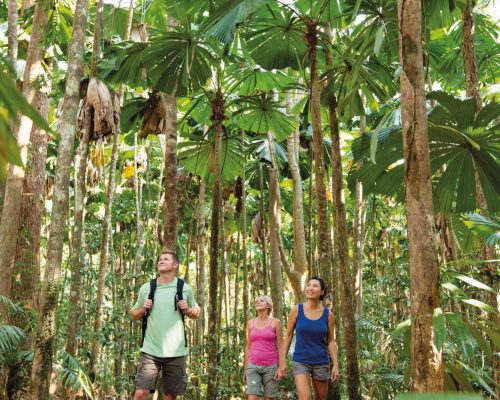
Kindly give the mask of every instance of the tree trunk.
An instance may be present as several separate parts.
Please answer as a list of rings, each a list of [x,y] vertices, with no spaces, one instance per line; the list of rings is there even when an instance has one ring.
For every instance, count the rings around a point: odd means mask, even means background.
[[[249,319],[249,298],[248,277],[247,254],[247,231],[246,198],[246,188],[245,163],[242,168],[241,185],[241,196],[242,200],[241,209],[242,225],[241,229],[242,233],[242,256],[243,278],[243,326],[246,327]],[[245,143],[245,134],[243,130],[241,133],[241,150],[242,154],[246,154]]]
[[[353,275],[354,299],[353,308],[357,319],[359,319],[362,313],[363,285],[362,279],[363,275],[363,256],[364,240],[363,242],[365,219],[365,208],[363,198],[363,186],[360,181],[356,181],[355,202],[353,229]],[[360,115],[360,136],[365,135],[366,125],[366,115]],[[363,106],[365,103],[364,95],[362,96]],[[357,168],[361,168],[361,164],[359,164]]]
[[[337,227],[336,245],[339,256],[339,266],[342,285],[342,307],[341,305],[344,333],[344,342],[346,349],[347,373],[348,389],[349,399],[354,400],[361,400],[360,385],[360,377],[357,352],[357,343],[356,324],[353,304],[354,300],[352,294],[352,282],[349,264],[349,242],[343,183],[342,165],[340,147],[340,136],[339,125],[337,117],[337,105],[335,96],[331,95],[329,99],[329,107],[330,125],[332,144],[332,151],[333,187],[335,203],[335,219]]]
[[[83,52],[87,22],[88,0],[77,0],[73,25],[73,33],[69,49],[65,94],[59,129],[61,139],[59,143],[53,198],[52,216],[49,231],[49,236],[47,248],[45,281],[42,293],[42,307],[40,331],[37,338],[27,399],[34,400],[49,398],[48,392],[49,380],[52,370],[52,362],[53,348],[56,332],[55,320],[57,307],[57,297],[59,290],[60,268],[62,257],[68,209],[68,194],[71,162],[73,157],[73,148],[80,81],[83,63]]]
[[[44,203],[44,195],[46,171],[45,166],[48,142],[47,133],[39,127],[33,126],[31,136],[31,144],[30,161],[27,168],[24,183],[20,217],[20,229],[18,234],[16,250],[14,277],[12,284],[12,301],[17,302],[24,302],[26,308],[39,310],[40,302],[40,241]],[[50,101],[46,93],[37,90],[35,109],[46,121],[49,116]]]
[[[407,209],[410,274],[410,293],[412,324],[411,331],[411,360],[412,390],[419,392],[442,391],[444,384],[444,373],[442,357],[442,349],[437,349],[434,343],[433,320],[434,309],[439,307],[439,267],[434,239],[433,227],[432,191],[430,171],[428,133],[425,97],[421,35],[421,2],[417,0],[398,0],[398,10],[400,33],[400,60],[402,67],[400,78],[405,170],[405,194]]]
[[[18,7],[17,0],[9,0],[8,3],[8,56],[9,60],[12,64],[14,66],[16,62],[18,53]]]
[[[261,242],[262,250],[262,284],[261,290],[265,293],[267,293],[268,283],[269,282],[268,277],[267,247],[267,230],[266,215],[264,205],[264,185],[263,166],[261,162],[259,162],[259,176],[260,194],[259,199],[261,219],[262,243]]]
[[[113,147],[108,182],[106,193],[105,213],[102,228],[102,235],[100,247],[99,270],[97,295],[96,300],[96,314],[94,324],[94,332],[95,336],[92,341],[91,360],[91,378],[96,378],[97,366],[100,350],[100,335],[102,328],[102,308],[104,296],[104,285],[105,281],[109,247],[112,229],[111,224],[111,217],[113,198],[115,187],[115,175],[118,156],[119,130],[114,133]]]
[[[306,21],[308,31],[306,36],[308,41],[310,66],[311,73],[310,80],[310,92],[311,118],[313,133],[314,173],[317,216],[317,234],[319,257],[319,268],[320,274],[330,287],[332,286],[331,271],[332,264],[331,259],[331,240],[327,214],[324,161],[323,148],[323,139],[321,121],[320,91],[317,60],[317,27],[316,22],[309,18]],[[331,304],[331,292],[326,298],[326,304]]]
[[[15,256],[17,237],[20,221],[20,214],[25,173],[24,167],[10,164],[8,169],[2,213],[2,218],[0,224],[0,268],[0,294],[10,298],[12,272]],[[32,86],[32,82],[36,82],[42,72],[41,60],[43,44],[42,40],[48,20],[47,1],[42,1],[36,5],[32,31],[29,42],[23,78],[23,95],[30,104],[34,104],[37,91],[36,84]],[[28,150],[33,123],[27,116],[23,115],[20,120],[20,124],[16,136],[21,158],[23,165],[27,165]],[[15,50],[17,54],[17,4],[14,0],[15,8]],[[9,29],[14,29],[10,25],[12,16],[9,15]],[[9,31],[9,45],[12,32]],[[12,6],[9,1],[9,13]],[[9,53],[13,50],[9,47]]]
[[[177,210],[178,210],[177,199],[177,120],[176,88],[171,93],[165,95],[166,103],[165,136],[165,193],[166,193],[163,211],[163,221],[164,225],[163,246],[172,251],[176,252],[178,231]],[[177,21],[169,16],[168,21],[169,26],[168,30],[170,31],[177,25]]]
[[[210,245],[210,265],[209,288],[209,294],[208,339],[207,343],[208,351],[208,367],[207,400],[215,400],[216,396],[217,380],[217,340],[218,332],[220,328],[217,324],[218,318],[217,312],[218,308],[218,278],[219,256],[219,225],[222,199],[221,186],[221,169],[222,123],[225,117],[224,112],[225,105],[223,96],[219,89],[212,103],[212,119],[215,137],[214,153],[213,158],[214,161],[213,172],[214,177],[213,190]]]
[[[76,334],[79,328],[79,319],[81,315],[80,305],[81,297],[81,272],[83,266],[82,257],[82,244],[84,213],[86,201],[86,180],[87,160],[89,148],[89,142],[91,126],[91,118],[86,118],[83,134],[80,142],[78,158],[74,165],[77,170],[77,175],[74,199],[74,217],[73,236],[71,258],[71,275],[70,300],[68,306],[68,318],[66,340],[66,352],[75,357],[77,347],[76,338]],[[87,105],[86,113],[90,116],[91,106]]]
[[[476,116],[482,108],[481,96],[479,90],[478,68],[476,58],[474,46],[474,27],[473,10],[474,4],[473,0],[467,0],[466,7],[462,13],[463,26],[462,39],[462,48],[464,60],[466,87],[466,95],[470,97],[474,97],[476,101]],[[495,290],[495,293],[488,293],[487,303],[498,311],[497,292],[498,294],[497,272],[495,263],[488,263],[484,266],[487,277],[487,284]],[[494,382],[500,382],[500,359],[499,350],[492,342],[493,352],[492,369]],[[476,183],[476,200],[480,208],[487,212],[487,205],[484,196],[477,169],[475,169]],[[496,254],[495,247],[486,245],[481,239],[481,259],[486,260],[491,260],[496,259]],[[493,321],[498,325],[499,318],[497,313],[489,313],[488,318]],[[500,386],[496,385],[496,391],[497,397],[500,397]]]
[[[474,23],[473,14],[474,0],[466,0],[466,6],[462,13],[462,20],[463,24],[462,35],[462,48],[464,60],[466,87],[466,95],[469,97],[474,97],[476,101],[476,115],[482,108],[481,97],[479,90],[478,72],[478,68],[475,55],[474,44]]]
[[[142,227],[140,186],[138,168],[138,149],[137,138],[138,134],[136,131],[134,138],[134,189],[135,197],[136,219],[136,247],[134,264],[136,271],[140,271],[141,267],[142,246],[142,239],[143,231]]]
[[[303,193],[302,184],[302,179],[300,175],[299,162],[299,158],[300,134],[298,128],[289,137],[287,141],[288,164],[292,176],[293,194],[293,226],[294,248],[294,268],[288,275],[291,285],[294,291],[296,303],[300,303],[305,301],[305,286],[307,267],[306,242],[305,233]],[[287,111],[291,112],[291,93],[287,93]]]
[[[271,286],[271,296],[273,303],[273,313],[280,321],[283,317],[283,283],[281,271],[279,246],[280,236],[280,215],[281,211],[280,192],[278,172],[276,160],[274,152],[274,140],[272,132],[268,131],[268,141],[271,159],[271,165],[269,169],[269,214],[270,236],[270,262],[271,280],[273,283]]]

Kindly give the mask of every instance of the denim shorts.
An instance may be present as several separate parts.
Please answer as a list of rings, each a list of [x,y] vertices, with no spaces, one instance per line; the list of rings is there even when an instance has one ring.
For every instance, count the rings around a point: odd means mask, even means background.
[[[187,381],[185,362],[185,356],[178,357],[162,358],[153,356],[145,353],[141,353],[141,357],[138,368],[135,383],[137,389],[141,389],[154,390],[157,377],[160,371],[162,372],[163,393],[176,396],[184,393],[186,389]]]
[[[313,380],[320,381],[326,381],[330,379],[330,364],[317,364],[319,365],[311,364],[307,364],[299,362],[293,361],[293,370],[292,372],[294,377],[298,375],[307,375],[311,376]]]
[[[278,396],[278,381],[274,380],[275,375],[279,365],[261,366],[248,363],[246,369],[247,395],[254,395],[275,398]]]

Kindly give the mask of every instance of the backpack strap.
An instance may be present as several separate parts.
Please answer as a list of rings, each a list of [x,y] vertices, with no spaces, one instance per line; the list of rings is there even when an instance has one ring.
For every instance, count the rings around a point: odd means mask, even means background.
[[[176,295],[174,301],[174,307],[176,311],[178,310],[177,303],[178,301],[183,300],[183,292],[184,280],[178,277],[177,282],[177,288]],[[187,347],[187,336],[185,324],[185,316],[181,311],[181,316],[183,324],[184,334],[185,347]]]
[[[146,311],[142,318],[142,331],[141,348],[143,345],[146,331],[147,327],[147,321],[149,314],[149,310],[146,310]],[[150,281],[150,289],[148,297],[148,299],[153,301],[154,303],[154,296],[157,286],[157,278],[155,278]]]

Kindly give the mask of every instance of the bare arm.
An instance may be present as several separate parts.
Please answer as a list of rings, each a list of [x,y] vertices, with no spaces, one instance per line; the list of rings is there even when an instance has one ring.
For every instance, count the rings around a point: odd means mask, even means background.
[[[328,318],[328,351],[333,364],[331,375],[332,379],[335,380],[339,377],[339,369],[337,353],[338,353],[337,346],[335,338],[335,331],[334,314],[330,310]]]
[[[277,371],[275,376],[275,380],[281,379],[284,374],[286,370],[286,358],[283,354],[283,324],[279,319],[275,319],[276,323],[275,327],[276,331],[276,345],[279,356],[279,367]]]
[[[286,360],[289,349],[292,341],[296,323],[298,312],[298,306],[294,306],[291,310],[288,317],[287,326],[284,342],[282,349],[282,354],[280,360],[283,360],[284,364],[283,367],[286,374]]]
[[[248,357],[251,346],[250,330],[250,326],[251,321],[247,321],[245,340],[244,362],[244,367],[243,382],[246,383],[246,368],[248,361]]]
[[[177,304],[182,313],[191,319],[196,319],[199,317],[201,309],[197,304],[193,307],[189,307],[189,306],[186,300],[179,300]]]
[[[147,310],[151,309],[153,304],[152,300],[148,299],[147,298],[144,302],[143,306],[137,309],[130,310],[130,314],[133,320],[136,321],[142,319],[142,318],[145,314]]]

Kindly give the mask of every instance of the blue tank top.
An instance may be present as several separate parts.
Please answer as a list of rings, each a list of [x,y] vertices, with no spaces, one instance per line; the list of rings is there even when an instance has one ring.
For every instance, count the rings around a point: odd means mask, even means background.
[[[303,310],[303,304],[299,304],[296,324],[295,328],[296,334],[296,339],[295,350],[293,356],[293,361],[312,365],[329,364],[329,358],[327,346],[328,324],[329,309],[325,307],[322,316],[316,320],[311,320],[306,317]]]

